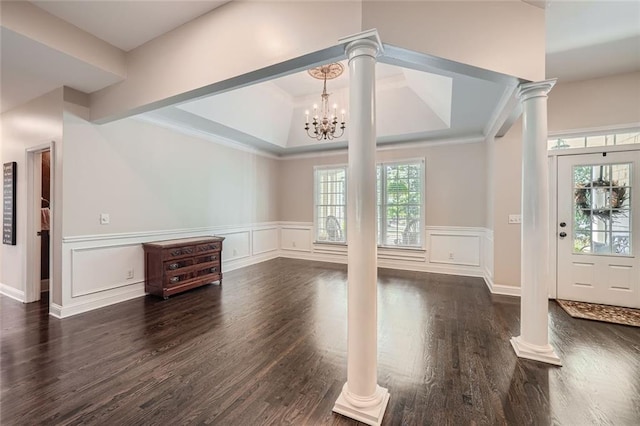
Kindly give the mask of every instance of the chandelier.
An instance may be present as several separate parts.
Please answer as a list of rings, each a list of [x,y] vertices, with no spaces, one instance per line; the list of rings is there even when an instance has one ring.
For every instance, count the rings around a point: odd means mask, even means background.
[[[313,105],[313,121],[309,123],[309,110],[305,111],[306,120],[304,127],[308,136],[319,141],[322,140],[332,140],[340,137],[344,134],[345,124],[345,110],[341,110],[341,119],[338,123],[337,108],[337,104],[333,105],[332,111],[330,111],[329,104],[329,95],[326,90],[326,85],[327,79],[332,79],[336,78],[342,74],[344,69],[341,63],[333,63],[310,69],[308,73],[313,77],[324,81],[323,91],[321,95],[321,101],[320,112],[317,104]],[[338,127],[340,131],[336,133]]]

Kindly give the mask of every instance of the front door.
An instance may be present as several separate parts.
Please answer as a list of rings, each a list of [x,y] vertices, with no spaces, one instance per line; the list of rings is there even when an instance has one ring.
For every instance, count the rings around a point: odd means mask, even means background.
[[[640,175],[640,151],[629,151],[592,154],[558,156],[558,220],[556,232],[558,254],[557,275],[557,298],[563,299],[630,307],[640,308]]]

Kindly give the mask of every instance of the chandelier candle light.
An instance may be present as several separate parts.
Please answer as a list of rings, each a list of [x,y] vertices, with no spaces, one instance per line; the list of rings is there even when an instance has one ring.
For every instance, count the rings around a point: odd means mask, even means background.
[[[341,110],[340,131],[338,135],[336,131],[338,123],[337,108],[337,104],[334,104],[332,113],[330,112],[329,103],[329,95],[326,90],[326,85],[327,79],[333,79],[339,77],[343,72],[344,69],[341,63],[333,63],[310,69],[308,72],[311,76],[317,79],[322,79],[324,83],[323,91],[321,97],[321,107],[320,112],[321,116],[318,115],[318,104],[313,105],[313,121],[309,123],[309,110],[305,111],[305,126],[308,136],[317,140],[332,140],[340,137],[344,134],[345,124],[345,110]],[[312,128],[313,132],[309,132]]]

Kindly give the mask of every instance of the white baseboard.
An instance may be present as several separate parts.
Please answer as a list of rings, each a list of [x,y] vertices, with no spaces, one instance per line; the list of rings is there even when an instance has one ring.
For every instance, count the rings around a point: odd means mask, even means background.
[[[136,298],[141,297],[146,295],[143,285],[136,285],[135,288],[123,293],[94,300],[62,306],[51,304],[50,315],[59,318],[64,318],[104,307]]]
[[[520,297],[520,287],[502,285],[494,283],[492,277],[488,276],[485,270],[485,274],[483,277],[488,288],[490,293],[494,294],[511,296]]]
[[[260,263],[280,257],[279,250],[274,250],[272,251],[236,260],[227,260],[222,264],[223,272],[224,273],[232,271],[252,265]]]
[[[24,297],[24,291],[15,288],[4,284],[0,283],[0,294],[1,294],[17,301],[24,303],[25,298]]]
[[[62,306],[59,305],[54,303],[50,303],[49,314],[49,315],[54,317],[58,319],[62,319]]]

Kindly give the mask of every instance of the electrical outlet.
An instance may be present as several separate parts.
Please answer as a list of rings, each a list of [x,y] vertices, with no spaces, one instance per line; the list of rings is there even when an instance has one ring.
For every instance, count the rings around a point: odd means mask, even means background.
[[[135,269],[131,268],[127,270],[126,278],[129,279],[133,279],[134,277],[134,270]]]
[[[101,225],[105,225],[110,223],[110,215],[107,213],[101,213],[100,216],[100,223]]]
[[[452,260],[454,259],[454,254],[455,253],[451,252],[449,254],[449,259]]]
[[[296,248],[294,247],[296,247],[296,242],[294,241],[292,241],[292,247]]]
[[[238,255],[238,253],[237,249],[234,248],[233,251],[233,255],[234,257]]]
[[[521,222],[521,215],[517,214],[510,214],[508,217],[508,223],[511,224],[520,224]]]

